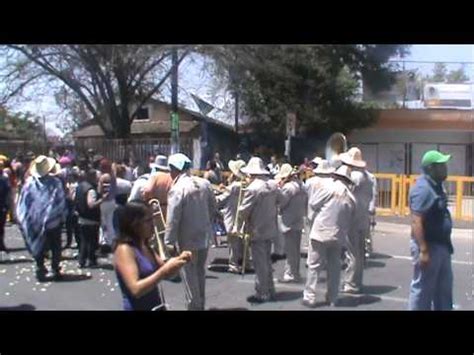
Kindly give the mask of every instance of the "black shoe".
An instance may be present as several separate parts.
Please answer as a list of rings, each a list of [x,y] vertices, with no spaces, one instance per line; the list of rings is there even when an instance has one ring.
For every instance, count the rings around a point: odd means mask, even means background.
[[[63,275],[60,272],[56,271],[57,272],[53,272],[52,279],[55,281],[61,281],[63,279]]]
[[[264,303],[270,301],[270,299],[268,298],[264,298],[260,296],[256,295],[252,295],[252,296],[247,297],[247,302],[252,303],[259,304]]]
[[[84,269],[85,267],[85,263],[79,263],[78,268],[80,269]]]
[[[95,260],[94,262],[90,262],[89,264],[89,268],[95,268],[99,267],[99,265]]]
[[[47,282],[48,280],[46,274],[47,276],[47,272],[46,270],[36,271],[36,277],[38,282]]]
[[[286,259],[286,255],[275,254],[271,254],[271,258],[272,262],[276,262],[280,260],[284,260]]]

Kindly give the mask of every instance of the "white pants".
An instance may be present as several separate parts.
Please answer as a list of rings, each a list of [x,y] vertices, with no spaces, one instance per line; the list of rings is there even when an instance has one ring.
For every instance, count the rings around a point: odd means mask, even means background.
[[[115,230],[113,222],[113,217],[117,206],[115,200],[106,201],[102,202],[100,206],[101,218],[101,225],[99,239],[99,245],[107,245],[111,246],[113,241],[115,240],[116,236]]]
[[[186,306],[188,310],[205,310],[205,266],[209,249],[200,249],[198,250],[191,250],[193,256],[192,260],[183,267],[183,274],[184,278],[183,283],[186,282],[189,287],[190,295],[186,294]]]
[[[347,248],[345,255],[348,265],[344,277],[344,284],[353,289],[359,290],[362,288],[363,278],[365,247],[365,237],[369,230],[369,223],[359,223],[361,224],[354,225],[349,232]]]
[[[301,230],[292,230],[284,234],[285,240],[285,252],[286,256],[285,269],[283,278],[288,280],[299,279],[300,277],[300,252],[302,234]]]
[[[275,289],[273,279],[273,273],[271,257],[271,252],[272,240],[258,240],[256,241],[251,241],[251,248],[253,263],[255,271],[255,288],[257,296],[264,298],[274,295]]]
[[[232,266],[240,267],[241,265],[240,261],[242,260],[243,256],[243,239],[235,235],[230,234],[228,235],[229,253],[229,265],[234,265]]]
[[[309,246],[307,263],[308,267],[307,272],[307,279],[303,295],[304,299],[314,303],[316,296],[316,290],[321,270],[324,262],[326,262],[327,268],[327,290],[326,297],[329,302],[335,302],[338,296],[341,270],[341,251],[342,247],[339,241],[320,242],[312,239],[311,238]]]

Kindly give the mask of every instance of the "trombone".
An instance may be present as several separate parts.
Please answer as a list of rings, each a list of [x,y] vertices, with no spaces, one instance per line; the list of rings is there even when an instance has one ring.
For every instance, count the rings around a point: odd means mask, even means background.
[[[162,209],[160,203],[158,199],[150,199],[148,203],[153,209],[153,219],[154,235],[157,248],[161,259],[165,262],[170,258],[169,254],[164,243],[162,235],[164,236],[165,232],[166,223]],[[192,294],[182,269],[179,269],[179,276],[183,282],[185,295],[190,301]],[[158,228],[155,218],[156,216],[160,216],[160,221],[163,227],[161,231]],[[162,286],[159,284],[160,296],[164,297],[163,292]],[[179,255],[179,249],[177,245],[175,247]],[[165,303],[164,298],[162,298],[164,304]]]

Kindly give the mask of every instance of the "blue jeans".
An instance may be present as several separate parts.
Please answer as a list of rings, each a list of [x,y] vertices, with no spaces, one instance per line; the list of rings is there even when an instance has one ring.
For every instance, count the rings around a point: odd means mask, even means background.
[[[419,254],[420,252],[418,244],[412,239],[410,242],[410,248],[414,266],[414,273],[410,288],[409,303],[409,310],[452,310],[453,306],[453,278],[451,260],[451,255],[448,247],[440,244],[430,244],[429,249],[430,263],[425,267],[420,269],[419,260]]]

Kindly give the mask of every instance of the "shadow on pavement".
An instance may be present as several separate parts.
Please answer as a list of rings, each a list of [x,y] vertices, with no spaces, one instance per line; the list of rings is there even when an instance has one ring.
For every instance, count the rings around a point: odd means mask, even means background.
[[[218,277],[210,275],[206,275],[205,278],[206,279],[220,279]]]
[[[279,291],[281,292],[276,292],[275,297],[276,301],[280,302],[293,301],[299,299],[301,299],[303,296],[303,292],[301,291]]]
[[[92,268],[94,269],[98,269],[109,270],[113,271],[114,269],[114,268],[113,264],[107,263],[103,263],[105,264],[98,264],[98,266]]]
[[[5,259],[5,258],[2,260],[0,260],[0,264],[8,265],[24,263],[31,263],[35,261],[32,259]]]
[[[17,306],[7,307],[0,307],[0,311],[32,311],[36,310],[36,307],[32,305],[28,304],[21,304]]]
[[[369,260],[365,263],[365,267],[368,268],[382,268],[386,266],[386,263],[378,261]]]
[[[27,251],[27,248],[25,247],[19,247],[15,248],[8,248],[8,251],[11,252],[18,252]]]
[[[358,295],[356,296],[343,296],[338,299],[337,306],[335,307],[356,307],[362,305],[367,305],[382,301],[380,297],[378,297],[370,295]]]
[[[378,253],[373,253],[370,255],[370,259],[390,259],[393,257],[391,256],[386,254]]]
[[[60,279],[55,282],[72,282],[83,281],[88,280],[92,278],[92,276],[84,275],[83,275],[64,274],[63,274],[61,279]]]
[[[397,287],[385,285],[371,285],[369,286],[363,286],[362,290],[364,293],[365,294],[383,294],[388,293],[392,291],[397,289]]]
[[[249,311],[249,309],[247,308],[241,307],[237,307],[235,308],[210,308],[209,311]]]

